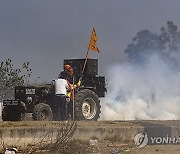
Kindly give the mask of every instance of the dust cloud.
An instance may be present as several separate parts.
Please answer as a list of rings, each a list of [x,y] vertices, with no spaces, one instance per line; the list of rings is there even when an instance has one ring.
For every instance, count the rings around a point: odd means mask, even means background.
[[[157,54],[153,54],[147,59],[145,63],[136,65],[128,63],[124,64],[114,64],[109,67],[107,75],[108,80],[107,93],[106,97],[101,100],[102,111],[100,120],[163,120],[175,120],[180,119],[180,111],[179,113],[180,105],[180,71],[178,63],[170,63],[165,60]]]

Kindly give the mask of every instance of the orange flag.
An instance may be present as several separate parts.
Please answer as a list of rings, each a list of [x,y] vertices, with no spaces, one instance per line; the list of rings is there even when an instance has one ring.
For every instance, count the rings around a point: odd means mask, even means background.
[[[98,46],[97,48],[96,42],[98,38],[96,34],[96,32],[94,28],[93,29],[90,41],[88,49],[89,51],[89,49],[94,51],[98,53],[99,51]]]

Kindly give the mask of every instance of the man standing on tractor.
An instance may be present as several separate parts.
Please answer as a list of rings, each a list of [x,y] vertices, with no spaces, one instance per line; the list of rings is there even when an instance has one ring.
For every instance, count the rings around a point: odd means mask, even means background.
[[[59,111],[61,114],[62,120],[65,120],[67,116],[67,99],[66,101],[67,90],[70,89],[70,88],[66,79],[66,77],[65,73],[62,72],[58,79],[56,80],[55,81],[55,94],[56,98],[55,99],[58,104]]]

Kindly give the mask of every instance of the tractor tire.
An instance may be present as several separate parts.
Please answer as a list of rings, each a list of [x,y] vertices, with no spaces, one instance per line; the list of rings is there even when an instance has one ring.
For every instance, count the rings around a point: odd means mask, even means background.
[[[5,106],[2,111],[2,120],[5,121],[11,121],[12,115],[12,113],[9,106]]]
[[[75,120],[81,120],[96,121],[100,116],[101,111],[100,110],[101,106],[100,105],[100,101],[97,95],[94,91],[87,89],[83,89],[78,92],[77,92],[75,96],[74,107],[74,114]]]
[[[25,112],[23,112],[19,111],[17,107],[10,106],[6,106],[3,108],[2,115],[2,120],[5,121],[22,121],[23,120],[25,116]]]
[[[40,104],[36,104],[33,111],[33,120],[42,121],[51,121],[53,117],[53,114],[51,108],[48,104],[42,103],[38,103]]]

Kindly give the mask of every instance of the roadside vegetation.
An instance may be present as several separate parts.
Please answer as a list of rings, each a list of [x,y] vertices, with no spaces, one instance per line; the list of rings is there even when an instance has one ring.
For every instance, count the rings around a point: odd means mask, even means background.
[[[15,86],[18,86],[27,84],[29,81],[30,76],[31,78],[32,73],[31,69],[29,67],[29,62],[24,62],[21,66],[20,68],[15,68],[15,67],[11,59],[7,59],[0,62],[0,101],[5,98],[12,98],[13,94],[13,90]]]

